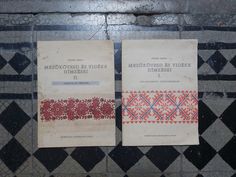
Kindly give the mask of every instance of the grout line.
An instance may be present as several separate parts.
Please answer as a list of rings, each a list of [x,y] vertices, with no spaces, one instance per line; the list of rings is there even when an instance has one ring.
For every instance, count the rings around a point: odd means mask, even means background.
[[[105,18],[105,29],[106,39],[109,40],[110,40],[110,37],[108,31],[108,26],[107,19],[108,15],[106,13]]]

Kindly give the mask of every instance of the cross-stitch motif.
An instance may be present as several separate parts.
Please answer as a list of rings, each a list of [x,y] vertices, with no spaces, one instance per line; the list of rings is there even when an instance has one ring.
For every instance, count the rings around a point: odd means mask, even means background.
[[[136,91],[127,91],[122,93],[122,122],[125,123],[185,123],[198,123],[198,95],[196,91]]]
[[[115,117],[114,111],[115,107],[115,105],[114,100],[110,99],[105,99],[95,97],[97,98],[87,99],[82,99],[84,100],[70,98],[66,100],[56,100],[50,99],[42,100],[40,103],[40,111],[41,119],[45,121],[58,120],[66,119],[70,120],[81,119],[88,119],[92,118],[97,120],[102,119],[114,119]]]

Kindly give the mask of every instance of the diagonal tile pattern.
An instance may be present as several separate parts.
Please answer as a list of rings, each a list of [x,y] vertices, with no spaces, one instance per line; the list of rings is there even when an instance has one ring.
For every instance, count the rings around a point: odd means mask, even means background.
[[[184,156],[194,165],[200,170],[213,158],[216,154],[217,153],[215,149],[210,146],[201,136],[200,139],[200,145],[189,146],[184,152]]]
[[[235,56],[231,59],[230,63],[236,68],[236,56]]]
[[[14,172],[28,159],[30,155],[15,138],[12,138],[0,151],[0,158],[11,171]]]
[[[236,137],[235,136],[219,151],[219,155],[235,170],[236,168]]]
[[[8,62],[15,71],[17,71],[18,75],[19,74],[24,70],[25,70],[30,63],[30,61],[25,55],[18,53],[17,52],[9,62]]]
[[[199,68],[203,65],[204,61],[200,55],[198,55],[198,68]]]
[[[8,130],[14,137],[18,132],[30,119],[30,117],[16,104],[17,103],[13,101],[0,115],[0,123]]]
[[[44,149],[39,149],[33,154],[46,168],[49,172],[51,172],[56,168],[65,160],[68,155],[62,148],[42,148]]]
[[[221,120],[217,119],[202,135],[202,136],[214,149],[218,151],[219,150],[231,139],[234,135],[225,125]],[[218,138],[212,138],[212,134],[213,135]]]
[[[193,37],[199,39],[200,46],[198,56],[199,80],[207,83],[203,87],[203,91],[199,92],[199,119],[200,145],[196,146],[177,147],[171,146],[137,147],[122,147],[120,142],[116,147],[109,147],[109,152],[106,147],[69,148],[71,149],[56,148],[42,149],[35,147],[32,155],[32,144],[36,144],[37,138],[26,135],[32,131],[34,135],[37,134],[37,126],[31,130],[32,123],[37,124],[37,112],[31,113],[31,106],[22,106],[19,100],[23,103],[31,99],[32,93],[1,93],[1,87],[0,90],[0,176],[31,176],[30,168],[39,168],[34,170],[34,176],[143,176],[145,170],[145,175],[167,176],[176,177],[180,176],[180,166],[185,164],[179,159],[184,159],[190,165],[187,174],[181,172],[182,176],[202,177],[211,176],[222,176],[229,177],[234,176],[236,160],[235,154],[236,144],[235,136],[236,128],[235,119],[236,111],[235,90],[233,86],[228,88],[227,83],[234,84],[235,80],[235,73],[232,69],[236,67],[236,61],[235,42],[227,42],[228,36],[223,42],[216,37],[214,42],[207,43],[208,38],[201,41],[204,37],[200,36]],[[32,44],[25,42],[18,42],[14,41],[9,43],[0,43],[0,81],[4,86],[8,86],[8,82],[27,83],[32,81],[32,76],[23,74],[31,70],[31,60],[37,65],[37,60],[24,53]],[[152,27],[139,27],[137,31],[133,31],[138,26],[121,24],[128,30],[116,31],[115,35],[126,38],[158,38],[161,36],[172,38],[171,31],[167,31],[170,27],[164,27],[161,32],[157,27],[153,31]],[[48,21],[50,25],[35,27],[43,31],[39,36],[45,33],[48,39],[53,36],[66,38],[66,36],[73,37],[78,34],[75,28],[80,29],[74,26],[66,25],[53,25]],[[115,67],[116,71],[115,76],[117,82],[121,82],[121,43],[116,41],[115,46]],[[215,91],[207,90],[207,84],[217,80],[222,81],[227,84],[220,86],[221,90]],[[120,135],[122,130],[121,121],[121,106],[118,105],[116,111],[117,129]],[[212,93],[214,98],[219,98],[212,101],[206,96],[208,92]],[[16,26],[10,30],[21,31],[25,26]],[[117,102],[120,102],[121,95],[120,90],[116,92]],[[99,168],[103,168],[107,170],[107,174],[100,174]],[[220,34],[224,35],[227,31],[222,28]],[[195,33],[196,27],[191,27],[192,33]],[[202,27],[199,33],[204,34],[205,32]],[[31,157],[35,160],[30,167]],[[217,172],[217,170],[225,170],[228,172]],[[217,100],[224,98],[226,102]],[[108,36],[112,30],[108,29]],[[87,35],[83,31],[81,35]],[[225,92],[225,88],[231,92]],[[231,30],[230,34],[236,31]],[[50,30],[55,30],[51,33],[50,34]]]
[[[207,61],[207,62],[216,73],[218,73],[222,70],[225,65],[226,65],[227,61],[223,55],[218,51],[216,51]]]
[[[119,143],[109,154],[112,160],[116,162],[122,170],[126,172],[127,171],[143,156],[143,153],[136,147],[125,147],[120,144],[122,143]]]
[[[236,131],[236,123],[235,119],[236,111],[236,99],[223,113],[221,116],[222,121],[235,135]]]
[[[80,147],[82,148],[77,148],[71,153],[71,157],[75,160],[88,172],[92,170],[95,166],[98,163],[105,157],[105,153],[98,147]]]
[[[2,69],[7,63],[7,62],[0,54],[0,69]]]
[[[153,164],[162,171],[163,171],[177,158],[180,154],[174,147],[168,146],[162,146],[158,147],[152,147],[146,154],[146,156],[150,159]]]
[[[214,122],[217,118],[217,117],[211,110],[203,101],[199,101],[198,103],[199,111],[199,133],[201,134]]]

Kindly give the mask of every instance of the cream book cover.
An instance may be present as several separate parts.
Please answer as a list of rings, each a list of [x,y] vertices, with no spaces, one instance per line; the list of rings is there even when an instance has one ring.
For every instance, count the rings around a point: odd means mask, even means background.
[[[38,71],[38,147],[59,147],[82,146],[111,146],[115,145],[115,124],[114,67],[114,52],[112,41],[99,41],[37,41]]]
[[[190,145],[199,143],[198,132],[198,107],[197,64],[197,40],[124,40],[122,43],[122,141],[124,146],[160,145]]]

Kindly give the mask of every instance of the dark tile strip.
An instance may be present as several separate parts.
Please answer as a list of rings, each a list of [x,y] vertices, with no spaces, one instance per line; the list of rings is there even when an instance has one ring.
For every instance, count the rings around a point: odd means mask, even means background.
[[[118,25],[114,24],[116,25],[109,25],[110,29],[108,30],[114,31],[112,30],[117,31],[122,31],[120,30],[125,31],[179,31],[179,26],[177,25],[161,25],[155,26],[149,25],[151,26],[145,25],[147,26],[141,25],[124,25],[116,24]]]
[[[0,99],[32,99],[32,94],[30,93],[21,94],[7,93],[0,93]]]
[[[1,93],[0,95],[0,99],[32,99],[32,94],[30,93],[19,94],[9,93]],[[220,92],[198,92],[198,97],[201,98],[202,98],[204,94],[209,95],[213,95],[222,97],[222,96],[226,95],[228,99],[229,98],[236,98],[236,92],[230,92],[226,93]],[[117,92],[116,91],[115,96],[116,99],[120,99],[122,95],[122,93],[121,92]],[[34,92],[33,95],[33,99],[37,99],[37,92]]]
[[[217,74],[213,75],[198,75],[198,80],[217,80],[232,81],[236,81],[236,75],[220,75]]]
[[[29,42],[23,42],[19,43],[0,43],[0,48],[11,50],[14,49],[18,49],[26,47],[27,48],[31,48],[31,45],[33,45]]]
[[[100,24],[98,25],[84,25],[86,26],[82,25],[35,25],[34,28],[35,31],[87,31],[91,30],[91,27],[96,28],[96,29],[104,24]]]
[[[122,25],[118,24],[120,25],[108,25],[111,27],[118,27],[118,29],[127,30],[127,31],[132,30],[152,31],[179,31],[179,26],[177,25],[167,25],[149,26],[129,25]],[[78,31],[91,30],[91,26],[97,28],[97,26],[95,25],[85,25],[87,26],[79,25],[35,25],[34,28],[35,31],[48,31],[52,30],[61,31]],[[236,27],[224,27],[206,26],[182,26],[182,31],[200,31],[204,30],[219,31],[236,31]],[[15,26],[0,26],[0,31],[31,31],[31,26],[22,25],[22,26],[17,25]]]
[[[236,43],[229,43],[219,42],[216,42],[212,43],[198,43],[198,49],[201,50],[212,50],[227,49],[236,49]]]
[[[0,31],[31,31],[32,29],[32,27],[30,26],[0,26]]]
[[[236,31],[236,27],[223,27],[207,26],[184,26],[182,27],[183,31],[200,31],[204,30],[219,31]]]
[[[236,49],[236,43],[229,43],[219,42],[216,42],[212,43],[198,43],[198,49],[201,50],[211,50],[228,49]],[[21,43],[0,43],[0,48],[7,49],[19,49],[25,47],[29,48],[33,45],[35,49],[37,47],[37,43],[35,42],[32,44],[29,42],[23,42]],[[115,49],[121,50],[120,49],[121,43],[115,43]]]
[[[25,81],[32,81],[32,75],[0,75],[0,81],[18,81],[20,82]]]
[[[0,81],[12,81],[25,82],[29,82],[33,80],[37,80],[37,75],[33,75],[33,79],[32,80],[32,75],[0,75]],[[198,75],[198,80],[202,80],[207,81],[215,80],[230,81],[236,81],[236,75],[220,75],[217,74],[213,75]],[[120,81],[122,79],[122,75],[120,74],[116,74],[115,76],[115,80],[118,81]]]

